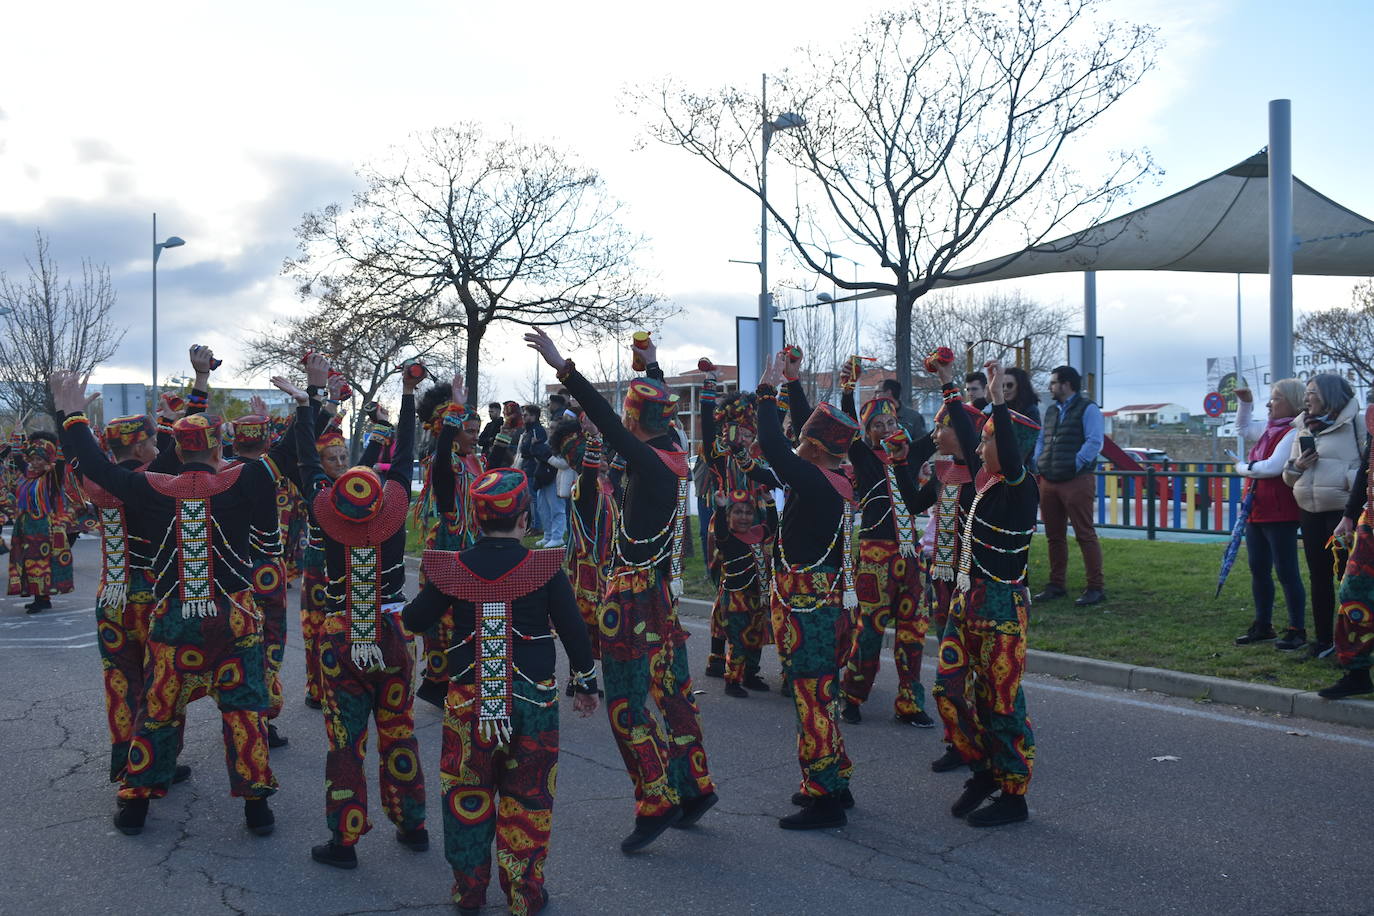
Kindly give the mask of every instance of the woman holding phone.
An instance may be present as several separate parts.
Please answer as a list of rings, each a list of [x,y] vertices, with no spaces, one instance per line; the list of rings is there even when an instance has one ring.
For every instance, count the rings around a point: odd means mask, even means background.
[[[1349,554],[1344,540],[1333,540],[1359,469],[1366,431],[1350,384],[1335,374],[1319,374],[1307,382],[1304,397],[1304,409],[1292,423],[1298,434],[1283,473],[1284,481],[1291,486],[1299,508],[1304,551],[1311,584],[1314,633],[1309,652],[1315,657],[1328,657],[1332,651],[1336,584],[1343,572]],[[1276,648],[1299,649],[1306,641],[1306,633],[1300,631],[1293,640],[1279,640]]]
[[[1306,590],[1300,574],[1297,543],[1301,512],[1290,487],[1281,478],[1298,434],[1292,423],[1304,403],[1304,384],[1291,377],[1274,383],[1267,405],[1268,420],[1254,417],[1252,392],[1243,386],[1234,390],[1238,400],[1237,429],[1252,444],[1244,460],[1236,460],[1236,472],[1248,479],[1247,486],[1254,496],[1245,540],[1251,575],[1255,618],[1246,633],[1234,639],[1237,646],[1275,640],[1276,634],[1272,624],[1276,576],[1283,591],[1289,623],[1280,644],[1293,649],[1305,643]]]

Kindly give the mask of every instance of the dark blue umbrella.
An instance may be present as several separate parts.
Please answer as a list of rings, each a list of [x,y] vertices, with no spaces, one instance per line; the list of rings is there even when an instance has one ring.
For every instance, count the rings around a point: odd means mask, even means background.
[[[1255,494],[1255,487],[1250,485],[1241,503],[1231,535],[1223,556],[1219,573],[1216,593],[1213,597],[1218,597],[1235,562],[1242,541],[1246,532]]]

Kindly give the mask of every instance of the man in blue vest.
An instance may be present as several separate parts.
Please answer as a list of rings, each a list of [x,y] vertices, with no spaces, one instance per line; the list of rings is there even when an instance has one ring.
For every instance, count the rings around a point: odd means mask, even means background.
[[[1081,375],[1070,366],[1059,366],[1050,373],[1049,390],[1054,402],[1046,411],[1034,454],[1040,473],[1040,510],[1046,533],[1050,565],[1049,583],[1033,599],[1036,603],[1066,596],[1067,526],[1070,522],[1084,561],[1087,581],[1085,591],[1074,603],[1079,606],[1093,605],[1105,599],[1102,553],[1093,522],[1096,460],[1103,443],[1103,422],[1099,406],[1080,393]]]

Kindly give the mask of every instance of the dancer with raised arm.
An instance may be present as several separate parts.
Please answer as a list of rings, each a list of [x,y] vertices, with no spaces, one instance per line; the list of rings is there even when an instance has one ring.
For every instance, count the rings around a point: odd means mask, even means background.
[[[600,619],[604,687],[613,733],[636,791],[635,829],[620,843],[624,853],[642,850],[671,826],[691,826],[718,801],[704,751],[699,710],[694,699],[686,649],[687,634],[678,620],[677,601],[681,591],[682,559],[687,531],[688,468],[686,458],[670,426],[679,400],[663,384],[653,345],[637,348],[647,364],[647,377],[632,379],[624,402],[624,423],[594,386],[561,356],[552,340],[537,327],[524,338],[544,359],[602,433],[603,438],[627,463],[613,565]],[[663,729],[646,706],[651,695],[663,716]]]

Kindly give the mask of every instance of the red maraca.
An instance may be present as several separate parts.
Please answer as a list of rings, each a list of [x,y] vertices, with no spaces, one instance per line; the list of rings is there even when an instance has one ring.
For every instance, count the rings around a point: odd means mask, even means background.
[[[937,348],[928,355],[923,362],[923,366],[928,373],[937,375],[941,366],[948,366],[953,364],[955,357],[954,351],[948,347],[941,346]]]

